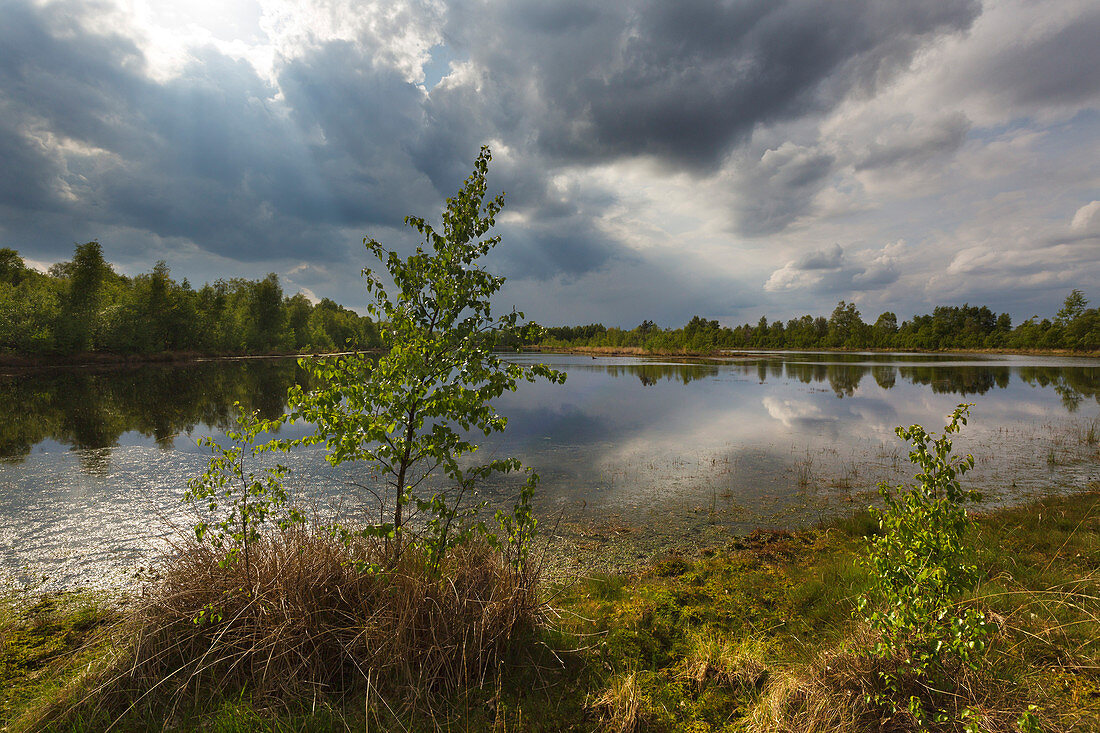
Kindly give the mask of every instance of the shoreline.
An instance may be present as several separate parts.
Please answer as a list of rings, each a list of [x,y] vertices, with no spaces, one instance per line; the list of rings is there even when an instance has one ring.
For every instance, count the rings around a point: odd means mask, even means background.
[[[1100,351],[1083,352],[1064,349],[948,349],[934,350],[906,349],[902,350],[867,348],[853,349],[822,347],[803,349],[739,348],[731,348],[705,352],[684,350],[648,350],[642,347],[579,346],[569,347],[557,347],[533,345],[521,348],[524,353],[550,353],[604,356],[655,356],[693,358],[721,358],[732,354],[773,355],[809,353],[862,354],[964,355],[996,355],[1073,357],[1093,359],[1100,359]]]
[[[69,356],[43,355],[38,356],[7,353],[0,353],[0,373],[9,373],[50,369],[63,369],[92,367],[119,368],[153,365],[177,366],[214,361],[272,360],[293,358],[341,356],[356,353],[372,354],[382,352],[376,348],[356,351],[334,351],[278,352],[263,354],[247,354],[191,352],[160,352],[148,354],[120,354],[97,352],[88,352]]]
[[[808,684],[837,704],[848,700],[846,683],[829,679],[830,666],[857,664],[860,657],[844,656],[867,641],[860,631],[856,601],[868,586],[867,570],[860,560],[877,525],[863,509],[813,527],[789,532],[758,530],[652,558],[630,569],[609,572],[596,569],[542,587],[548,616],[495,675],[457,695],[431,695],[421,709],[402,707],[398,698],[391,711],[372,705],[372,687],[359,685],[335,696],[288,698],[273,707],[260,690],[197,686],[183,698],[161,691],[117,719],[110,703],[84,698],[86,730],[113,721],[121,731],[140,730],[172,710],[174,729],[326,729],[381,729],[498,730],[505,719],[515,731],[609,728],[617,712],[601,702],[611,691],[630,684],[637,698],[633,730],[724,730],[734,715],[752,731],[753,715],[780,700],[797,706],[800,697],[784,697]],[[962,600],[985,609],[999,624],[989,657],[997,672],[987,678],[975,678],[986,690],[1014,690],[982,715],[1009,710],[1008,724],[1032,708],[1053,731],[1094,730],[1071,724],[1100,714],[1100,668],[1093,665],[1100,625],[1094,606],[1095,569],[1100,558],[1100,483],[1069,495],[1052,494],[1016,507],[977,512],[966,540],[982,573],[977,587]],[[87,669],[100,668],[126,645],[113,630],[126,617],[127,605],[83,590],[48,594],[0,594],[0,629],[9,641],[0,647],[0,716],[19,730],[35,730],[40,712],[64,712]],[[831,725],[814,729],[837,733],[851,728]]]
[[[579,346],[560,347],[536,345],[522,346],[516,353],[528,353],[636,357],[672,357],[690,359],[711,359],[739,355],[755,355],[764,356],[807,353],[852,354],[975,355],[997,355],[1071,357],[1100,360],[1100,351],[1083,352],[1065,349],[943,349],[939,350],[862,348],[856,349],[821,347],[809,349],[732,348],[711,351],[669,350],[649,350],[641,347]],[[72,355],[37,355],[0,352],[0,374],[36,370],[94,367],[122,367],[152,365],[183,365],[213,361],[266,360],[295,358],[340,356],[354,353],[373,354],[385,353],[383,349],[364,349],[355,351],[334,351],[276,352],[261,354],[242,353],[172,352],[121,354],[105,352],[88,352]]]

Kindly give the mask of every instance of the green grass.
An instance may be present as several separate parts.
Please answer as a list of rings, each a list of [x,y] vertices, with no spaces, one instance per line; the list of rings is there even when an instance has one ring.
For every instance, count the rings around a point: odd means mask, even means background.
[[[78,676],[86,666],[103,653],[106,642],[100,633],[118,614],[114,606],[100,595],[82,592],[48,595],[29,599],[23,594],[9,592],[0,599],[0,722],[10,721],[20,712],[39,701],[55,697],[66,684]]]
[[[233,731],[363,730],[458,731],[656,730],[669,731],[783,730],[781,711],[794,706],[830,708],[844,672],[842,664],[862,642],[852,609],[869,580],[857,561],[865,536],[877,529],[865,514],[858,514],[823,527],[790,534],[761,532],[688,556],[667,556],[630,575],[604,574],[544,589],[551,608],[542,627],[513,645],[511,653],[483,684],[442,698],[367,694],[362,684],[309,699],[281,700],[253,698],[249,690],[217,690],[170,701],[152,694],[122,716],[113,730],[200,730]],[[1016,717],[1034,703],[1044,731],[1100,731],[1100,492],[1053,498],[980,517],[968,538],[983,578],[968,601],[995,615],[1000,628],[986,652],[974,695],[987,730],[1015,730]],[[9,721],[60,692],[90,659],[106,652],[98,632],[114,615],[92,597],[51,597],[27,608],[1,603],[0,720]],[[57,731],[99,730],[121,714],[117,707],[85,705]]]

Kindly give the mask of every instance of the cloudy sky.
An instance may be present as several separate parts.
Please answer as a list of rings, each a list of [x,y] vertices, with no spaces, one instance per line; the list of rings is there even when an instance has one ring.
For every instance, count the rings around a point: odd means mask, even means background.
[[[467,174],[481,144],[492,146],[491,189],[508,192],[491,267],[509,278],[501,300],[543,323],[682,324],[695,313],[731,323],[830,311],[839,299],[854,300],[869,321],[889,307],[904,318],[938,304],[982,303],[1020,318],[1053,314],[1072,287],[1100,302],[1100,2],[1093,0],[563,0],[0,0],[0,246],[14,247],[39,267],[71,256],[74,243],[98,239],[120,272],[146,272],[160,259],[194,282],[278,272],[286,288],[360,308],[367,302],[358,273],[368,263],[361,239],[369,235],[400,251],[416,244],[401,220],[409,213],[432,216]]]

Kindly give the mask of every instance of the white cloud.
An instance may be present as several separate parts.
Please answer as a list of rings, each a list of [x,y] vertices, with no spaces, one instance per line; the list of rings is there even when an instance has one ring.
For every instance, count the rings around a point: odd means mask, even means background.
[[[305,287],[299,286],[297,289],[297,291],[304,295],[311,303],[315,305],[320,303],[321,299],[310,289]]]
[[[851,299],[858,299],[856,294],[866,291],[878,290],[895,282],[900,277],[896,254],[905,244],[898,242],[876,249],[862,249],[854,253],[847,252],[838,244],[822,249],[814,250],[774,271],[764,286],[765,291],[776,292],[799,290],[811,290],[824,294],[840,294]]]
[[[826,422],[836,422],[838,418],[832,415],[826,415],[819,405],[805,400],[793,400],[783,399],[772,396],[763,397],[762,402],[769,415],[774,419],[782,423],[785,427],[790,428],[809,422],[815,423]]]
[[[442,42],[442,28],[445,6],[442,0],[118,0],[103,0],[96,12],[82,19],[83,27],[92,32],[122,32],[135,40],[144,55],[149,75],[162,82],[176,77],[190,64],[196,63],[198,50],[210,47],[231,58],[248,61],[262,77],[275,85],[280,62],[297,57],[325,42],[344,41],[369,49],[375,62],[396,69],[412,84],[423,80],[423,66],[429,60],[432,47]]]
[[[1100,201],[1095,200],[1079,208],[1074,215],[1071,224],[1071,228],[1074,232],[1085,234],[1100,235]]]

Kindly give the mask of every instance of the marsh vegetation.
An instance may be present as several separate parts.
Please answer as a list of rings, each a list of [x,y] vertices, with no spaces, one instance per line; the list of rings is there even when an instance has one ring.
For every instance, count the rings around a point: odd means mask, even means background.
[[[4,600],[0,714],[12,730],[36,728],[43,714],[59,715],[63,702],[79,704],[56,722],[55,730],[98,730],[117,720],[116,730],[160,730],[167,720],[178,730],[569,730],[880,730],[876,708],[864,701],[884,663],[869,655],[875,639],[859,619],[857,600],[873,590],[873,578],[858,560],[878,525],[864,512],[799,533],[759,532],[646,564],[629,573],[596,574],[542,587],[530,626],[516,626],[510,650],[471,685],[450,688],[429,676],[394,674],[383,684],[380,672],[344,667],[346,677],[338,687],[309,686],[290,696],[279,692],[284,677],[269,677],[265,686],[239,685],[239,670],[224,683],[209,677],[177,677],[142,698],[98,696],[88,674],[99,670],[98,685],[135,638],[131,619],[122,622],[116,607],[90,595],[8,595]],[[958,608],[979,610],[994,623],[977,658],[981,666],[954,679],[962,688],[957,722],[929,723],[929,730],[1027,731],[1020,720],[1046,731],[1093,731],[1100,716],[1100,609],[1097,605],[1100,559],[1100,494],[1085,492],[980,516],[963,534],[961,546],[975,568],[975,583],[958,598]],[[298,659],[289,644],[272,664],[283,665]],[[180,620],[188,635],[206,632]],[[890,729],[911,730],[902,717]],[[320,568],[290,565],[294,572]],[[318,626],[297,641],[302,646]]]

